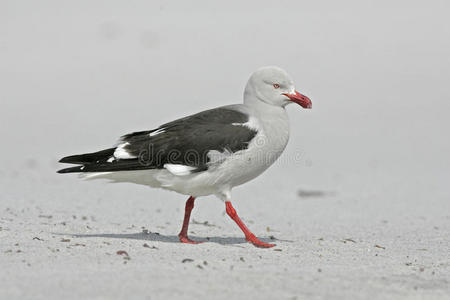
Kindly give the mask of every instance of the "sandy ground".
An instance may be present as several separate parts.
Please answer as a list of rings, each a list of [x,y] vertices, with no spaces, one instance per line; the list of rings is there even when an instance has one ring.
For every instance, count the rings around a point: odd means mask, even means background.
[[[450,28],[445,0],[425,4],[412,1],[357,1],[304,3],[287,1],[220,6],[204,1],[196,4],[133,1],[131,5],[109,2],[78,2],[70,5],[57,1],[0,1],[0,137],[0,299],[450,299],[450,155],[449,126]],[[117,137],[130,131],[153,128],[166,121],[215,106],[239,102],[246,79],[255,68],[273,63],[289,70],[299,90],[312,98],[314,109],[308,112],[293,106],[288,108],[291,119],[291,140],[281,159],[259,178],[233,191],[234,205],[248,226],[262,239],[278,244],[274,249],[260,249],[246,243],[236,225],[225,215],[223,203],[210,196],[197,200],[189,233],[193,238],[207,242],[199,245],[178,244],[176,235],[181,227],[185,197],[169,192],[131,185],[80,181],[76,176],[56,174],[58,159],[65,155],[101,149],[114,143]]]
[[[420,198],[403,200],[399,197],[350,196],[342,189],[338,194],[316,197],[301,197],[296,194],[296,188],[285,189],[283,193],[261,190],[265,180],[258,180],[250,186],[236,191],[236,207],[254,231],[267,241],[273,241],[278,245],[271,249],[258,249],[245,242],[236,226],[225,216],[222,204],[214,199],[200,199],[194,210],[190,232],[193,238],[209,242],[199,245],[186,245],[177,243],[177,234],[182,219],[183,199],[179,196],[138,187],[76,182],[74,178],[58,178],[49,174],[43,178],[41,168],[19,174],[12,174],[7,186],[2,188],[3,193],[7,192],[1,203],[1,232],[0,279],[2,283],[1,299],[113,299],[166,299],[171,298],[196,299],[204,297],[212,299],[321,299],[325,298],[358,299],[448,299],[450,291],[449,212],[448,197],[430,199],[425,205]],[[271,176],[269,171],[265,184],[270,185]],[[119,255],[117,251],[126,251],[128,255]]]

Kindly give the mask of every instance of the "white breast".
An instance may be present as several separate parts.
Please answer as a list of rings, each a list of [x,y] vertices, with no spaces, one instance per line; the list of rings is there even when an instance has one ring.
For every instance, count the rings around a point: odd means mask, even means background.
[[[230,160],[228,164],[222,164],[221,168],[235,171],[231,175],[232,186],[237,186],[255,178],[261,174],[275,162],[284,150],[287,144],[289,137],[289,123],[286,111],[281,108],[274,113],[266,114],[264,119],[258,118],[258,133],[249,145],[248,149],[236,154],[236,160]],[[251,124],[255,124],[254,119]]]

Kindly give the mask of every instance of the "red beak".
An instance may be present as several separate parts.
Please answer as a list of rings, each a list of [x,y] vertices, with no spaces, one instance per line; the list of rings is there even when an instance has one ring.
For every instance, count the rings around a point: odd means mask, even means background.
[[[296,103],[306,109],[311,109],[312,107],[312,103],[310,99],[306,96],[301,94],[297,91],[293,91],[295,92],[291,94],[284,93],[281,95],[284,95],[288,97],[291,101]]]

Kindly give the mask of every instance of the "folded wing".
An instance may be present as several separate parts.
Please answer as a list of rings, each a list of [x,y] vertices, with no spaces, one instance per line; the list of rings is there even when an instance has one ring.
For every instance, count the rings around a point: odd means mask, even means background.
[[[248,115],[230,106],[204,111],[163,125],[156,129],[131,133],[123,136],[116,147],[96,152],[65,157],[59,162],[77,164],[79,166],[59,170],[58,173],[87,172],[104,172],[155,169],[165,168],[176,175],[185,175],[206,170],[213,160],[212,155],[217,158],[217,153],[231,154],[246,149],[258,130],[244,125],[249,121]]]

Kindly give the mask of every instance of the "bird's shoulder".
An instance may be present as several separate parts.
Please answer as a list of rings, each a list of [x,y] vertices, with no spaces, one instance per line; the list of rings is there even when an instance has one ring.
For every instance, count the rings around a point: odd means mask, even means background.
[[[132,142],[136,140],[149,139],[161,134],[170,132],[187,133],[187,131],[216,130],[220,130],[225,126],[234,126],[238,124],[245,124],[250,118],[247,108],[242,105],[237,104],[233,105],[229,105],[207,110],[172,121],[161,125],[155,129],[133,132],[120,136],[119,143],[128,142]]]

